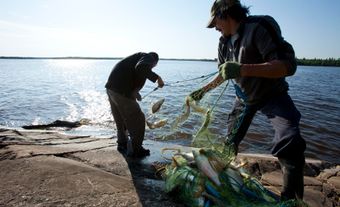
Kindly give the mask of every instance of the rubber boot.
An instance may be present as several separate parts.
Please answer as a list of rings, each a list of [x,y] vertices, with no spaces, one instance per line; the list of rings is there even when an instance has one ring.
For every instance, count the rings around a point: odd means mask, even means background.
[[[296,199],[303,200],[304,186],[303,176],[303,172],[305,161],[304,155],[302,158],[292,159],[279,158],[279,161],[282,169],[283,175],[283,188],[281,194],[281,200],[285,200]]]

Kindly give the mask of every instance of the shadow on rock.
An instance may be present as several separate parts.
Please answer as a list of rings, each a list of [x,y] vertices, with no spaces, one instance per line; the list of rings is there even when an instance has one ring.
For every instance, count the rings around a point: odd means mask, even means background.
[[[166,161],[162,158],[160,150],[165,147],[168,147],[163,143],[152,143],[145,140],[144,145],[150,149],[150,155],[142,158],[132,158],[122,154],[128,164],[129,169],[137,192],[139,196],[141,204],[146,207],[180,207],[185,206],[173,197],[167,194],[164,190],[164,185],[165,183],[160,177],[156,176],[154,165],[155,162],[164,162]]]

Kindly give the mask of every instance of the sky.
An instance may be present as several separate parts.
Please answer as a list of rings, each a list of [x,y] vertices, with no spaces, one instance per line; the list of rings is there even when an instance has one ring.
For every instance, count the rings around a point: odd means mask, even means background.
[[[212,59],[217,57],[217,49],[220,33],[214,29],[207,29],[206,25],[210,15],[210,10],[213,0],[0,0],[0,56],[60,57],[71,56],[94,57],[124,57],[136,52],[147,52],[154,51],[158,53],[161,58],[175,58]],[[249,6],[251,15],[272,15],[280,25],[284,38],[293,45],[298,58],[340,58],[340,16],[339,12],[340,6],[340,0],[241,0],[242,5]]]

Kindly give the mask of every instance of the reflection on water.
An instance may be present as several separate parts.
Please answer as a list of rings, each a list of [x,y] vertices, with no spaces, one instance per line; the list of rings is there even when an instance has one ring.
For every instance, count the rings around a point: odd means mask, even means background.
[[[91,120],[91,124],[67,131],[67,133],[99,136],[113,136],[115,128],[110,110],[104,85],[112,68],[118,60],[0,60],[1,83],[0,88],[2,96],[0,100],[0,125],[7,127],[19,127],[23,125],[51,123],[57,119],[71,121],[75,121],[86,118]],[[287,79],[290,85],[290,94],[302,114],[301,125],[301,132],[307,143],[306,157],[317,158],[339,163],[338,158],[340,154],[339,149],[340,98],[339,94],[340,84],[340,68],[310,67],[299,67],[295,75]],[[153,92],[140,103],[142,109],[149,118],[153,120],[168,119],[168,123],[170,123],[182,113],[185,96],[205,83],[200,80],[184,82],[180,81],[202,76],[216,71],[216,62],[186,61],[161,61],[154,70],[163,77],[165,83],[176,83]],[[191,113],[187,121],[180,125],[175,130],[171,130],[169,124],[160,129],[146,130],[146,139],[161,140],[186,145],[190,145],[192,137],[202,124],[204,117],[197,113]],[[274,131],[264,115],[258,112],[240,148],[242,152],[269,153]],[[233,87],[229,86],[213,112],[211,124],[208,128],[218,136],[223,138],[226,134],[226,121],[234,96]],[[207,94],[200,104],[206,107],[212,106],[224,87],[220,87]],[[160,111],[155,114],[151,115],[151,104],[160,99],[165,97],[165,101]],[[142,96],[153,90],[156,85],[148,81],[141,92]]]

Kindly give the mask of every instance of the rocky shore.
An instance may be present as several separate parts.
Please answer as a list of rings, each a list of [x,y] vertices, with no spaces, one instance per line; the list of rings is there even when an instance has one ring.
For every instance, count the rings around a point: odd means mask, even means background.
[[[155,171],[152,165],[155,162],[163,162],[160,149],[167,147],[181,148],[188,150],[188,148],[148,140],[144,142],[145,147],[151,149],[151,156],[139,160],[126,158],[116,150],[116,140],[112,138],[100,138],[88,136],[71,136],[52,131],[37,131],[5,129],[0,129],[0,206],[134,206],[157,207],[184,206],[173,197],[166,194],[163,189],[164,182],[155,176]],[[307,159],[305,171],[305,202],[312,207],[338,207],[340,202],[339,198],[340,188],[340,166],[318,160]],[[253,175],[260,179],[262,183],[275,193],[279,192],[282,184],[280,168],[276,159],[269,155],[251,154],[239,154],[238,158],[247,160],[246,168]]]

